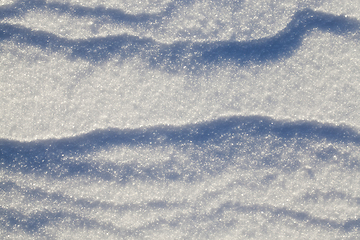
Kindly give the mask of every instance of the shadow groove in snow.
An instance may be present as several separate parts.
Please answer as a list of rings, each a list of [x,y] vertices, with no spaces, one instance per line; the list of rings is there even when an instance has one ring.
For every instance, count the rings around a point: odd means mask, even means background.
[[[360,197],[354,197],[344,192],[332,190],[330,191],[323,191],[320,189],[316,189],[312,191],[306,193],[299,199],[304,203],[310,203],[314,204],[321,202],[330,203],[336,201],[340,201],[345,202],[350,205],[360,205]]]
[[[277,120],[270,117],[256,116],[239,116],[223,117],[213,120],[179,126],[164,126],[162,125],[144,128],[132,129],[118,129],[114,128],[104,129],[100,129],[76,136],[57,139],[39,140],[24,142],[15,140],[1,139],[0,141],[1,153],[9,152],[13,149],[25,150],[31,153],[38,150],[46,152],[56,150],[60,153],[64,151],[74,151],[78,153],[83,153],[117,145],[134,146],[147,145],[158,146],[156,145],[177,144],[184,142],[191,142],[197,145],[202,144],[210,140],[215,142],[222,135],[228,133],[245,133],[251,136],[265,136],[271,134],[285,139],[292,138],[301,138],[339,142],[360,144],[360,133],[353,128],[343,125],[336,125],[305,120],[295,121]]]
[[[342,16],[335,16],[335,15],[322,12],[306,9],[301,11],[296,12],[290,21],[285,28],[273,37],[266,38],[243,43],[244,42],[229,42],[229,41],[214,43],[209,50],[204,51],[202,56],[206,62],[221,61],[224,59],[230,59],[240,63],[255,62],[264,62],[270,60],[276,60],[290,57],[294,51],[300,47],[303,39],[306,35],[306,34],[314,29],[319,29],[323,31],[327,31],[339,35],[346,34],[352,32],[357,32],[360,28],[360,21]]]
[[[1,6],[0,9],[0,19],[16,17],[21,17],[31,11],[38,10],[48,10],[54,13],[64,14],[68,14],[74,17],[88,17],[101,19],[106,21],[110,20],[115,23],[130,24],[152,24],[159,22],[161,22],[164,17],[169,17],[173,11],[182,5],[188,5],[194,2],[190,0],[184,1],[175,0],[168,3],[164,10],[158,13],[150,14],[146,13],[134,14],[129,14],[120,9],[112,8],[107,8],[100,6],[94,8],[77,5],[72,5],[68,3],[52,2],[47,2],[44,0],[20,0],[12,4]]]
[[[267,117],[255,116],[247,117],[234,117],[222,118],[212,121],[176,127],[166,126],[157,126],[148,128],[128,130],[112,129],[98,130],[85,134],[73,137],[58,139],[41,140],[30,142],[22,142],[4,139],[0,140],[0,168],[9,171],[21,172],[25,174],[36,173],[57,178],[63,178],[83,175],[105,180],[126,183],[134,179],[145,181],[186,181],[190,182],[200,180],[207,175],[216,176],[229,167],[234,165],[252,169],[262,169],[275,168],[281,171],[294,172],[301,168],[301,163],[297,160],[287,158],[281,159],[281,147],[288,141],[295,141],[299,149],[307,149],[307,145],[303,141],[325,141],[337,144],[345,143],[360,144],[360,134],[349,127],[306,121],[290,122],[275,120]],[[159,148],[173,147],[186,153],[188,147],[193,148],[192,156],[186,161],[173,158],[157,163],[150,163],[145,166],[136,162],[105,162],[82,159],[86,156],[91,156],[99,151],[121,146],[132,148]],[[242,141],[253,143],[250,141],[263,141],[268,137],[279,139],[269,145],[270,152],[266,155],[240,162],[235,159],[245,152],[236,144]],[[345,159],[341,164],[346,167],[360,166],[359,159]],[[317,161],[325,163],[331,161],[330,157],[322,158],[320,153]],[[260,150],[255,147],[245,147],[250,154]],[[324,154],[329,154],[325,148]],[[270,144],[264,141],[263,145]]]
[[[116,55],[123,59],[138,54],[144,56],[149,62],[150,66],[158,68],[163,68],[170,71],[177,71],[186,68],[190,71],[196,71],[207,65],[224,61],[232,61],[241,65],[256,63],[262,63],[269,61],[279,60],[290,57],[301,45],[303,39],[307,33],[314,29],[318,29],[340,35],[358,32],[360,24],[358,20],[341,16],[337,16],[321,12],[306,9],[297,12],[287,26],[275,36],[251,41],[238,42],[230,41],[208,42],[176,42],[172,44],[165,44],[157,42],[150,38],[145,38],[141,39],[136,36],[125,35],[96,38],[90,38],[83,40],[73,40],[59,37],[53,34],[42,31],[34,31],[30,29],[19,26],[7,24],[0,24],[0,39],[3,40],[9,39],[18,42],[36,46],[54,51],[62,51],[65,53],[70,53],[69,57],[73,59],[81,58],[96,63],[108,60]]]
[[[308,213],[300,211],[293,210],[285,208],[280,208],[271,206],[257,205],[258,204],[250,205],[244,205],[238,202],[228,202],[223,204],[218,208],[212,211],[209,216],[222,216],[225,211],[234,211],[244,213],[268,213],[272,214],[267,219],[280,220],[282,218],[287,217],[291,218],[300,223],[302,222],[308,224],[308,225],[319,226],[323,228],[328,228],[337,229],[348,232],[360,228],[360,219],[349,219],[343,222],[324,218],[315,217]]]
[[[124,35],[93,38],[82,40],[75,40],[59,37],[53,34],[43,31],[34,31],[30,29],[16,25],[6,24],[0,24],[0,40],[5,40],[10,39],[20,43],[23,43],[39,47],[44,50],[48,49],[52,51],[57,51],[70,52],[69,58],[74,60],[79,58],[94,62],[100,62],[109,58],[114,53],[120,54],[123,58],[127,58],[147,49],[151,46],[154,47],[156,44],[152,39],[141,39],[138,37],[125,34]]]
[[[25,215],[18,211],[14,209],[7,209],[0,206],[0,220],[2,224],[8,231],[12,231],[19,228],[23,230],[28,233],[32,233],[41,232],[41,228],[48,226],[46,225],[61,223],[70,220],[72,227],[81,229],[85,228],[92,229],[100,229],[105,230],[108,232],[118,234],[122,233],[127,232],[127,229],[119,228],[110,223],[103,223],[96,220],[80,216],[74,213],[70,213],[63,211],[38,211],[35,213],[29,215]]]
[[[255,204],[251,205],[245,205],[238,202],[227,202],[214,209],[210,212],[205,214],[193,213],[166,219],[160,217],[153,221],[144,223],[136,228],[130,229],[117,227],[110,223],[103,223],[93,219],[79,216],[74,213],[69,213],[65,211],[58,211],[54,212],[48,211],[39,211],[27,216],[14,209],[8,209],[1,207],[0,208],[2,226],[8,231],[12,231],[16,228],[20,228],[26,232],[31,233],[41,232],[40,229],[51,224],[57,224],[57,222],[71,221],[72,227],[82,229],[100,229],[121,236],[128,236],[141,233],[141,232],[149,229],[153,230],[159,228],[163,225],[167,225],[171,228],[175,228],[184,221],[193,221],[195,225],[210,221],[212,227],[211,231],[216,231],[216,228],[226,229],[232,227],[237,224],[238,216],[235,215],[231,220],[227,219],[226,221],[222,220],[225,213],[228,211],[247,214],[266,214],[266,218],[270,221],[281,221],[285,218],[290,218],[299,223],[327,229],[338,229],[342,231],[347,232],[358,230],[360,226],[360,219],[348,219],[344,221],[338,221],[325,218],[316,217],[306,212],[298,211],[285,208]]]
[[[161,209],[165,210],[184,207],[184,203],[176,202],[169,202],[165,200],[156,200],[144,202],[140,204],[131,203],[123,204],[117,204],[110,202],[102,200],[87,198],[74,198],[60,192],[56,192],[50,193],[39,188],[34,189],[32,188],[19,186],[15,182],[9,181],[0,182],[0,190],[7,193],[16,191],[22,195],[29,201],[49,201],[55,204],[65,205],[71,207],[75,207],[79,209],[99,209],[103,211],[110,211],[119,215],[121,215],[130,211],[136,211],[140,209]]]
[[[139,226],[134,228],[130,228],[118,227],[109,222],[103,222],[90,218],[81,216],[72,212],[62,211],[38,211],[29,215],[25,215],[14,209],[7,209],[0,206],[0,221],[3,227],[9,232],[20,229],[30,234],[40,233],[40,235],[45,235],[41,229],[49,225],[53,225],[62,224],[68,222],[73,229],[98,229],[119,236],[136,236],[147,230],[151,230],[159,228],[163,225],[168,225],[171,227],[175,227],[178,223],[178,219],[169,221],[160,217],[154,221],[146,222]]]

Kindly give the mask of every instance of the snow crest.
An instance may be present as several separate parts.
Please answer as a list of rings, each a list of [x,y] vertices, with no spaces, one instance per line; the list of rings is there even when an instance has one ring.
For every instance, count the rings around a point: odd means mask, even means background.
[[[0,117],[2,125],[0,133],[0,238],[5,239],[288,239],[355,239],[359,237],[360,184],[360,127],[359,42],[360,12],[353,1],[302,1],[298,0],[264,1],[194,0],[112,1],[65,1],[23,0],[19,1],[0,1]]]

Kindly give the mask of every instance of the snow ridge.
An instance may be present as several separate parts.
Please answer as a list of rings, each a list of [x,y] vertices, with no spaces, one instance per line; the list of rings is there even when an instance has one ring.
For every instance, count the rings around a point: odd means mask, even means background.
[[[100,231],[115,237],[132,237],[159,231],[181,231],[184,224],[192,230],[183,232],[184,237],[194,237],[198,231],[207,236],[244,227],[242,223],[243,215],[253,215],[255,228],[263,228],[258,224],[265,219],[268,230],[258,233],[275,236],[270,226],[277,228],[292,228],[283,222],[287,218],[299,225],[301,229],[314,228],[323,233],[351,234],[358,228],[360,220],[356,217],[334,218],[332,214],[323,216],[316,211],[324,211],[329,205],[338,204],[349,207],[342,210],[348,212],[354,206],[358,205],[358,198],[353,196],[353,187],[344,185],[344,175],[358,174],[360,169],[359,152],[360,134],[348,127],[306,121],[298,122],[287,122],[259,116],[224,118],[212,121],[178,127],[160,126],[147,129],[120,130],[114,129],[100,130],[70,138],[24,142],[1,140],[1,171],[5,174],[0,186],[4,195],[16,194],[22,197],[21,203],[36,204],[36,208],[27,213],[14,201],[1,208],[2,220],[8,231],[23,231],[29,234],[39,234],[43,237],[50,235],[51,226],[67,229],[66,223],[71,224],[72,228]],[[184,195],[165,197],[171,190],[180,187],[199,189]],[[328,173],[329,169],[338,182],[329,183],[327,187],[314,188]],[[123,222],[122,217],[141,213],[154,215],[151,219],[137,223],[136,217]],[[115,202],[106,199],[109,190],[125,193]],[[82,191],[60,187],[69,180],[81,186]],[[22,182],[29,178],[49,182],[44,185]],[[143,196],[137,189],[143,184],[152,189]],[[260,196],[270,192],[276,194],[276,199]],[[153,154],[162,156],[151,161],[145,160]],[[118,219],[104,220],[109,213]],[[294,194],[290,194],[295,186],[300,189]],[[138,197],[131,201],[130,191]],[[208,227],[212,229],[209,235],[205,234]],[[104,190],[96,190],[98,183]],[[299,177],[303,178],[302,182],[297,182]]]
[[[100,37],[76,40],[59,37],[54,34],[42,31],[36,31],[23,27],[5,23],[0,25],[0,39],[3,41],[8,39],[19,43],[23,43],[54,51],[58,51],[69,53],[69,57],[74,60],[78,58],[84,59],[94,63],[106,61],[115,55],[119,55],[120,60],[131,56],[140,55],[144,52],[150,62],[151,66],[164,66],[170,69],[183,69],[185,65],[189,69],[194,69],[195,66],[203,66],[213,62],[231,60],[241,65],[253,63],[263,63],[267,61],[275,61],[290,57],[296,49],[300,47],[303,39],[314,28],[340,35],[359,32],[360,22],[356,19],[319,12],[309,9],[305,9],[297,12],[285,28],[274,36],[256,40],[239,42],[235,41],[201,42],[175,42],[171,44],[165,44],[157,41],[151,38],[143,38],[126,34],[115,36]],[[10,13],[14,10],[8,10]],[[4,13],[5,16],[9,14]]]
[[[359,239],[360,179],[359,71],[358,42],[360,19],[328,11],[336,1],[243,1],[218,0],[214,1],[127,1],[80,1],[20,0],[0,7],[0,121],[2,125],[0,143],[0,239],[271,239]]]

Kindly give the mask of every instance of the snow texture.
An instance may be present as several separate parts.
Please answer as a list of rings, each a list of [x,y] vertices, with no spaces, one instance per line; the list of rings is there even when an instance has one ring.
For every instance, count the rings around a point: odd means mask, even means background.
[[[262,0],[258,1],[204,0],[125,0],[121,1],[79,0],[1,0],[0,8],[0,239],[356,239],[360,238],[360,67],[360,2],[356,0]]]

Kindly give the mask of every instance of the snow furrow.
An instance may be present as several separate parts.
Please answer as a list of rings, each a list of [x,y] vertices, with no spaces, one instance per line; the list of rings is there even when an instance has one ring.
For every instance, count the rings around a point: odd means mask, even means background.
[[[5,0],[0,3],[0,144],[0,239],[341,239],[358,239],[360,226],[360,133],[359,40],[360,20],[355,1],[287,0],[269,1],[190,0],[107,1]]]

